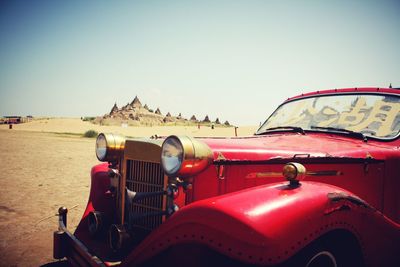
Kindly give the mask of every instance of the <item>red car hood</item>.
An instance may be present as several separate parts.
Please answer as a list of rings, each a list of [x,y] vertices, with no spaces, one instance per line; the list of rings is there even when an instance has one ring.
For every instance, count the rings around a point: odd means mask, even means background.
[[[383,142],[370,141],[366,142],[360,139],[345,137],[333,134],[317,133],[307,133],[304,135],[296,133],[287,133],[279,134],[275,133],[273,134],[241,138],[202,138],[201,140],[208,144],[214,153],[214,160],[223,159],[236,161],[239,160],[265,160],[285,158],[288,159],[296,157],[308,157],[313,158],[318,157],[367,158],[384,159],[393,147],[386,146]]]

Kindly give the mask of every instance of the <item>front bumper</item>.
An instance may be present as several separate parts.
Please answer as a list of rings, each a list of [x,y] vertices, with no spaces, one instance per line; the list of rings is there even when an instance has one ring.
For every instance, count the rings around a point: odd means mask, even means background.
[[[103,266],[108,266],[96,256],[92,255],[89,251],[87,247],[70,232],[68,231],[67,226],[67,214],[68,210],[64,207],[60,207],[58,211],[59,223],[59,230],[54,232],[53,255],[54,259],[61,259],[66,257],[72,266],[90,266],[94,267]]]

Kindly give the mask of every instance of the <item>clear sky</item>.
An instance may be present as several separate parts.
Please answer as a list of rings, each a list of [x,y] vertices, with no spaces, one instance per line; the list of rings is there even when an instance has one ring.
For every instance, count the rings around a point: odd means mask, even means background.
[[[119,107],[133,100],[136,95],[151,108],[159,107],[164,115],[168,111],[175,115],[180,112],[187,118],[193,114],[202,119],[207,113],[213,121],[216,117],[238,125],[258,125],[286,98],[303,92],[333,88],[370,86],[387,87],[390,83],[400,88],[400,1],[339,0],[333,1],[218,1],[55,1],[11,1],[0,1],[0,115],[71,116],[76,117],[108,114],[115,101]]]

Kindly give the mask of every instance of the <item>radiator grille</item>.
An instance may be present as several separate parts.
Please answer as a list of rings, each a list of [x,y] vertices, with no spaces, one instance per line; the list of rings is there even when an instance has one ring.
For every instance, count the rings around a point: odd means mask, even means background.
[[[159,163],[146,162],[135,160],[127,160],[126,183],[127,188],[135,192],[158,192],[165,189],[166,183],[164,176],[164,173]],[[131,220],[130,227],[137,228],[150,231],[158,227],[163,222],[163,215],[161,214],[165,208],[165,196],[162,195],[140,200],[132,204],[128,209],[128,214],[127,219],[134,217],[139,219]]]

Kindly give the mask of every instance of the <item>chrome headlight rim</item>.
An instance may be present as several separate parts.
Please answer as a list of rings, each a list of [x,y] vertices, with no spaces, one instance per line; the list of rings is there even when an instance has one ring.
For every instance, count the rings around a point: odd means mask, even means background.
[[[100,133],[97,137],[96,142],[96,146],[95,153],[96,151],[96,156],[100,162],[101,161],[106,162],[106,161],[111,162],[117,161],[123,154],[125,146],[125,137],[119,135],[108,133]]]
[[[186,136],[180,136],[172,135],[167,137],[164,141],[162,145],[161,160],[161,164],[163,168],[165,173],[170,177],[178,177],[182,178],[191,177],[203,171],[212,163],[214,158],[213,153],[208,145],[202,141],[192,137]],[[177,169],[172,172],[165,166],[165,162],[163,158],[165,149],[167,144],[172,138],[179,146],[181,150],[182,159]]]

